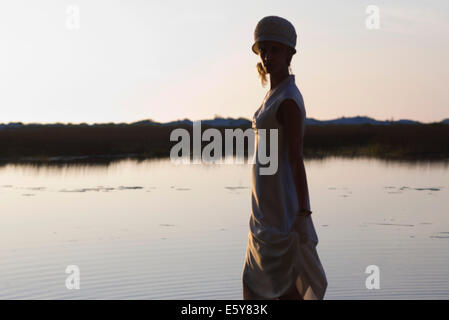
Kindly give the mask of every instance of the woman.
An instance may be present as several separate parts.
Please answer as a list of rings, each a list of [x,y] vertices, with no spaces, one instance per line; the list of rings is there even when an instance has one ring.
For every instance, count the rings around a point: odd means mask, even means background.
[[[295,76],[289,72],[292,57],[296,52],[296,33],[292,24],[286,19],[275,16],[268,16],[259,21],[254,32],[255,42],[252,47],[253,52],[259,55],[261,60],[256,66],[264,86],[267,73],[270,79],[270,88],[261,106],[253,115],[253,126],[256,135],[255,146],[255,155],[257,155],[259,142],[258,129],[266,129],[267,135],[270,129],[278,129],[278,169],[273,175],[260,175],[261,164],[256,156],[252,171],[252,209],[249,225],[248,243],[242,279],[244,299],[296,299],[300,300],[313,299],[323,299],[327,286],[327,279],[316,250],[318,240],[311,216],[309,195],[303,157],[303,142],[306,113],[302,96],[295,83]]]

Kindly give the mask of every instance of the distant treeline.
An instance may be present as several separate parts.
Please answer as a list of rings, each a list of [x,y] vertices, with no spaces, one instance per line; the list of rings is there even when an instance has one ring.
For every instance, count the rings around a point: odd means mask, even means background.
[[[8,128],[0,129],[0,161],[21,161],[28,159],[43,161],[52,160],[58,157],[135,157],[139,158],[168,157],[172,146],[178,142],[170,140],[170,133],[176,128],[183,128],[189,131],[192,137],[192,126],[188,125],[167,126],[109,124],[95,126],[75,125],[54,126],[50,125],[30,126],[26,125]],[[439,123],[429,124],[361,125],[329,125],[323,126],[307,125],[305,134],[304,151],[306,157],[347,156],[369,156],[381,158],[401,159],[426,158],[430,159],[449,158],[449,125]],[[250,126],[237,126],[230,129],[240,128],[244,130]],[[225,127],[215,127],[220,131],[224,134]],[[203,131],[211,126],[202,125]],[[204,146],[210,142],[203,142]]]

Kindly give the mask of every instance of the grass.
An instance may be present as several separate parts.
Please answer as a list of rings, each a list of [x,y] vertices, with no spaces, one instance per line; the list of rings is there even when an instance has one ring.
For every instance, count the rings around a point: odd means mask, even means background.
[[[427,158],[432,159],[445,158],[449,158],[449,126],[442,124],[422,124],[418,125],[387,125],[383,126],[363,125],[358,125],[344,126],[340,125],[328,126],[308,126],[306,130],[305,145],[305,154],[312,155],[316,153],[322,153],[331,155],[352,156],[365,156],[382,158],[399,159]]]
[[[31,159],[44,162],[56,157],[80,157],[99,158],[130,157],[143,158],[168,157],[172,146],[178,142],[171,142],[169,138],[172,130],[179,127],[185,128],[192,134],[192,128],[187,126],[128,125],[124,124],[105,124],[95,126],[71,125],[59,126],[45,125],[37,126],[27,125],[20,127],[0,130],[0,159],[4,161],[20,161]],[[346,156],[348,157],[363,156],[393,159],[449,159],[449,125],[441,124],[415,124],[413,125],[387,125],[383,126],[365,125],[345,125],[307,126],[305,135],[304,152],[306,157]],[[225,128],[216,128],[223,133]],[[209,127],[202,125],[203,131]],[[203,142],[204,146],[210,142]],[[244,130],[248,127],[239,127]]]

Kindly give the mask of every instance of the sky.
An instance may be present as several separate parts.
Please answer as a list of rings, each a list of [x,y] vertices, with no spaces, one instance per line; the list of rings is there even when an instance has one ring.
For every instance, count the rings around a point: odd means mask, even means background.
[[[262,87],[255,67],[260,58],[251,51],[254,28],[260,19],[268,15],[278,15],[292,22],[298,35],[296,53],[291,64],[296,83],[303,96],[308,118],[323,120],[355,116],[367,116],[380,120],[410,119],[425,122],[441,121],[449,116],[449,2],[445,0],[413,1],[394,0],[384,1],[349,0],[345,1],[263,1],[212,1],[84,0],[42,0],[38,1],[6,0],[0,3],[0,123],[16,122],[67,123],[133,122],[148,119],[164,122],[187,118],[193,120],[210,119],[216,116],[252,118],[270,86]],[[379,11],[378,28],[366,27],[374,19],[373,11],[367,11],[367,6],[375,6]]]

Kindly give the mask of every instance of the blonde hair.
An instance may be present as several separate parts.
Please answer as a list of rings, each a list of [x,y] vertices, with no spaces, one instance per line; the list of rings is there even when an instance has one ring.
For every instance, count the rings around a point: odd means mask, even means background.
[[[265,87],[267,82],[267,74],[266,70],[261,62],[258,62],[256,66],[257,71],[263,87]],[[292,74],[292,70],[290,64],[294,53],[289,47],[289,50],[291,54],[288,60],[288,68],[289,74]]]
[[[259,77],[261,81],[262,86],[265,87],[265,86],[267,82],[267,73],[261,62],[258,62],[256,66],[258,73]]]

